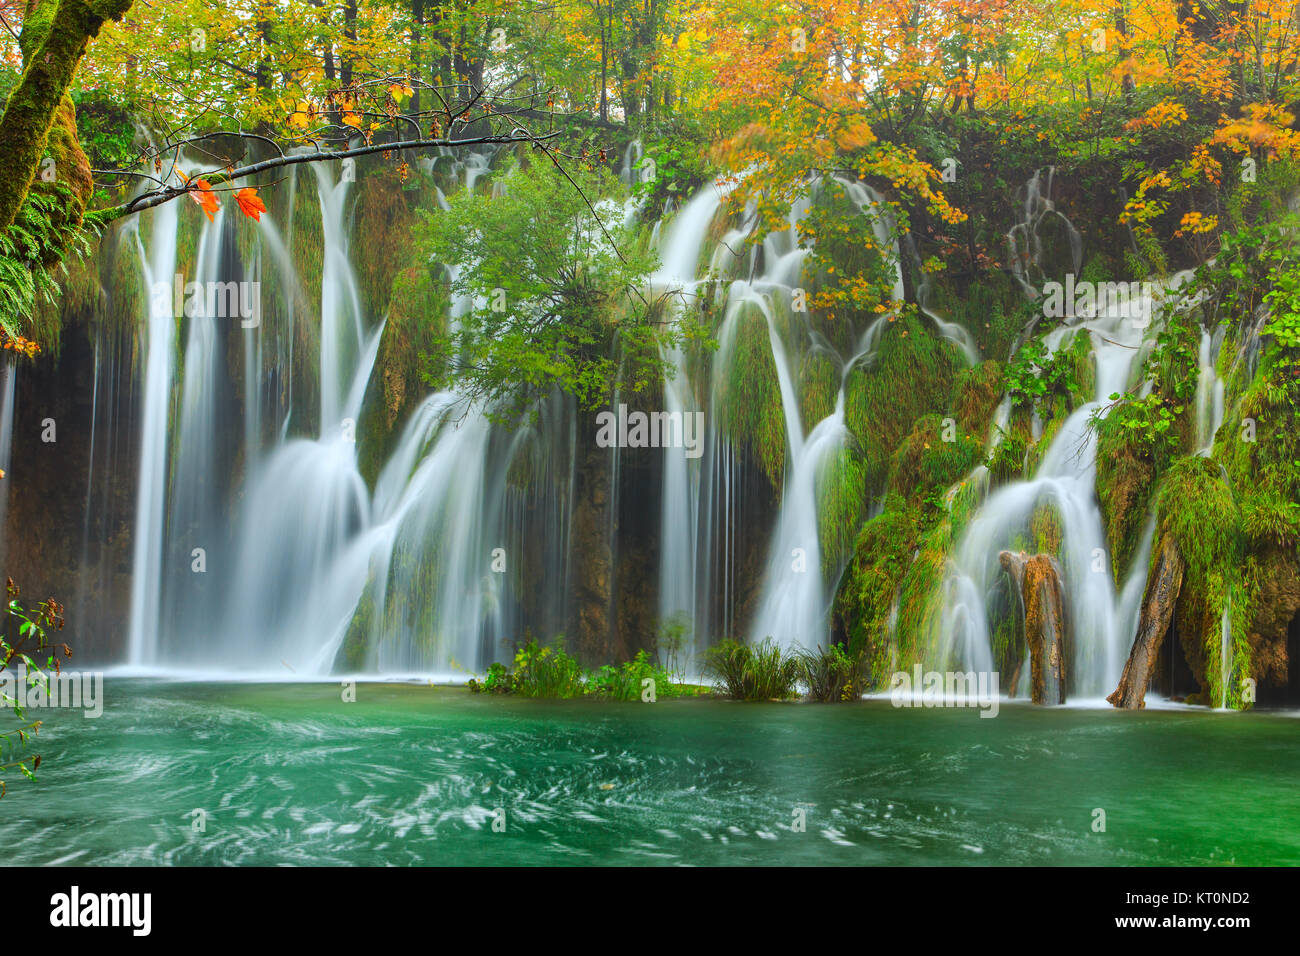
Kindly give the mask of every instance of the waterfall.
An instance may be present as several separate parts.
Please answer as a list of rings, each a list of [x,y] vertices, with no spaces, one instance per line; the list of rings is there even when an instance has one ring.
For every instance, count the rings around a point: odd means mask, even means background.
[[[1043,260],[1045,245],[1042,232],[1049,224],[1058,223],[1064,228],[1069,248],[1072,272],[1077,275],[1082,262],[1082,240],[1078,231],[1066,216],[1058,210],[1052,197],[1056,167],[1049,166],[1036,170],[1024,187],[1020,218],[1006,235],[1011,272],[1028,297],[1033,299],[1039,296],[1043,280],[1061,277],[1046,273]]]
[[[1112,304],[1094,318],[1078,317],[1043,338],[1049,351],[1056,351],[1070,334],[1089,334],[1096,368],[1095,398],[1076,409],[1065,421],[1045,453],[1034,477],[999,488],[978,509],[957,545],[945,589],[951,598],[935,644],[939,659],[965,669],[994,669],[987,596],[993,591],[1000,571],[998,556],[1003,549],[1015,549],[1017,536],[1025,533],[1037,507],[1054,507],[1060,519],[1062,580],[1071,630],[1072,659],[1067,671],[1071,697],[1100,697],[1118,682],[1136,626],[1154,532],[1154,516],[1147,523],[1136,559],[1122,587],[1112,578],[1102,517],[1096,494],[1096,437],[1089,420],[1108,409],[1108,396],[1127,387],[1148,332],[1145,323],[1132,321],[1130,310]],[[1143,316],[1158,311],[1148,294],[1143,303]],[[1168,288],[1176,288],[1191,274],[1182,272],[1169,281]]]
[[[752,202],[741,215],[739,224],[718,240],[709,259],[711,273],[722,280],[716,294],[725,309],[716,334],[720,346],[708,366],[708,389],[691,379],[688,359],[678,350],[665,356],[675,373],[665,380],[665,409],[671,412],[698,410],[700,392],[705,391],[707,431],[703,458],[691,463],[680,449],[665,449],[661,509],[660,620],[683,615],[692,623],[698,648],[714,635],[713,626],[730,635],[735,591],[736,457],[721,429],[717,399],[730,369],[738,326],[745,317],[762,318],[777,377],[787,453],[778,512],[767,552],[756,609],[747,629],[751,641],[771,637],[785,647],[818,645],[826,642],[828,614],[841,568],[827,566],[819,532],[818,492],[829,465],[845,445],[845,389],[854,366],[870,360],[888,316],[877,319],[855,337],[850,355],[842,355],[792,307],[809,250],[798,240],[800,224],[825,183],[810,183],[805,195],[792,203],[784,229],[771,231],[744,256],[738,255],[758,224]],[[709,186],[692,198],[674,218],[660,244],[662,265],[653,283],[657,291],[680,290],[677,309],[689,307],[702,285],[698,275],[707,235],[729,187]],[[801,360],[814,351],[837,364],[841,377],[833,411],[818,422],[803,422],[796,383]],[[863,183],[837,178],[834,183],[864,215],[869,215],[878,248],[893,250],[894,300],[904,299],[901,253],[887,206],[879,195]],[[973,337],[963,328],[926,309],[942,338],[952,342],[972,365],[980,359]],[[715,590],[720,591],[722,608],[719,621],[710,605]]]
[[[348,251],[349,184],[334,181],[327,164],[313,164],[322,238],[317,413],[309,435],[300,434],[312,417],[292,397],[284,409],[262,374],[269,341],[274,378],[292,379],[294,331],[256,322],[241,325],[203,309],[176,316],[171,291],[177,267],[178,206],[168,203],[154,212],[148,241],[132,226],[147,289],[167,288],[169,295],[150,296],[128,658],[135,669],[254,673],[279,677],[321,675],[340,666],[388,673],[461,674],[501,655],[507,639],[520,637],[521,602],[528,601],[541,638],[563,632],[569,609],[576,408],[561,395],[542,403],[539,424],[508,430],[494,425],[481,410],[454,393],[435,393],[414,409],[371,492],[358,467],[357,429],[385,323],[366,317]],[[256,241],[245,263],[235,252],[231,223],[221,213],[199,230],[194,279],[203,288],[247,275],[260,282],[270,265],[294,323],[295,303],[305,302],[286,235],[268,213],[256,227]],[[469,189],[489,168],[486,154],[474,154],[452,167]],[[525,589],[514,563],[535,550],[542,577]],[[243,396],[242,446],[232,446],[229,415],[236,396]],[[265,415],[279,415],[280,427],[267,441],[261,425]],[[359,658],[345,646],[350,633],[368,650]],[[511,483],[511,467],[526,465],[527,481]],[[458,301],[452,307],[452,323],[473,303]],[[226,481],[241,448],[243,470]],[[185,334],[183,353],[177,354],[177,322]]]
[[[1231,675],[1230,671],[1232,659],[1231,636],[1231,601],[1230,597],[1225,603],[1221,621],[1221,639],[1220,680],[1221,684],[1220,703],[1220,709],[1227,709],[1228,688]]]
[[[140,236],[138,220],[132,225],[146,286],[149,313],[146,337],[146,362],[140,460],[128,637],[128,662],[134,666],[153,662],[156,656],[160,606],[159,586],[163,565],[163,517],[165,512],[168,426],[172,383],[175,324],[170,296],[152,294],[155,289],[171,288],[176,271],[178,212],[177,203],[167,203],[153,210],[150,249],[147,253]]]
[[[701,469],[711,469],[718,445],[711,441],[701,459],[689,460],[683,447],[664,447],[660,527],[659,618],[665,622],[676,618],[690,622],[693,640],[699,639],[707,625],[707,616],[697,604],[701,575],[699,539],[701,520]],[[656,293],[670,295],[669,308],[676,315],[692,305],[698,293],[698,265],[709,228],[731,187],[712,185],[702,190],[678,212],[660,245],[660,266],[650,283]],[[685,354],[681,348],[671,348],[663,355],[672,372],[664,381],[664,407],[671,414],[684,415],[700,410]],[[707,417],[709,436],[713,433],[712,414]],[[704,493],[711,495],[714,486],[707,482]],[[713,511],[709,501],[705,511]]]
[[[299,186],[316,189],[323,240],[318,355],[296,357],[318,373],[316,394],[287,398],[271,379],[292,380],[294,332],[267,323],[244,328],[207,313],[175,317],[171,303],[151,296],[146,353],[129,658],[136,667],[244,670],[287,676],[346,670],[453,675],[497,659],[528,631],[544,639],[563,632],[572,620],[578,414],[573,399],[555,395],[539,404],[537,422],[506,428],[454,390],[431,395],[412,410],[370,489],[357,456],[357,430],[384,328],[383,317],[366,315],[349,254],[350,189],[322,163]],[[753,202],[726,225],[717,222],[731,184],[703,189],[653,232],[663,263],[648,283],[678,317],[710,294],[721,315],[714,355],[665,348],[664,410],[673,416],[706,413],[701,455],[666,446],[660,454],[658,619],[685,618],[696,649],[736,628],[743,587],[739,565],[744,464],[722,427],[721,403],[743,322],[761,322],[775,373],[785,445],[784,472],[744,629],[751,641],[771,636],[785,647],[821,645],[845,556],[822,554],[819,498],[830,469],[847,445],[846,392],[854,368],[872,360],[889,314],[832,344],[794,304],[808,254],[798,230],[823,184],[814,184],[790,208],[785,226],[746,246],[759,223]],[[993,666],[986,601],[997,572],[997,556],[1044,501],[1059,509],[1063,526],[1065,583],[1075,635],[1074,692],[1099,694],[1118,675],[1142,586],[1091,570],[1105,543],[1096,497],[1090,418],[1110,392],[1126,387],[1143,335],[1119,314],[1108,313],[1054,331],[1046,340],[1054,351],[1071,332],[1093,336],[1098,396],[1069,416],[1031,479],[990,495],[957,545],[944,591],[949,606],[936,639],[939,652],[974,669]],[[194,277],[201,283],[272,277],[292,324],[305,297],[293,264],[292,227],[264,214],[249,253],[235,253],[232,222],[221,215],[199,229]],[[154,212],[149,240],[134,232],[146,283],[171,285],[177,266],[177,210],[165,205]],[[860,182],[836,181],[857,208],[870,217],[879,248],[893,249],[894,299],[903,298],[902,249],[882,198]],[[799,404],[802,361],[813,354],[830,360],[840,376],[830,412],[809,422]],[[927,307],[929,287],[917,289],[923,313],[971,364],[981,357],[969,332]],[[1033,245],[1034,221],[1050,213],[1050,174],[1029,186],[1022,240]],[[1222,416],[1221,384],[1212,376],[1216,343],[1202,344],[1207,430]],[[610,454],[609,547],[616,554],[619,481],[626,464],[616,448]],[[447,164],[466,190],[490,170],[490,156],[477,153]],[[639,147],[628,147],[623,173],[635,179]],[[450,307],[452,329],[473,303],[461,299]],[[473,263],[446,263],[452,278]],[[1005,425],[1011,408],[1004,400],[996,416]],[[239,432],[243,437],[226,448],[220,436]]]
[[[1196,396],[1197,454],[1208,457],[1211,453],[1215,436],[1224,419],[1225,384],[1216,372],[1216,365],[1225,330],[1222,325],[1213,332],[1202,330],[1199,349],[1197,391]]]

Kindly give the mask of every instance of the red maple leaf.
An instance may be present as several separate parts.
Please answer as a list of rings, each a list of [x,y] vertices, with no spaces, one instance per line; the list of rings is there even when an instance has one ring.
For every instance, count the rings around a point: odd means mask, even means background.
[[[258,195],[256,188],[248,187],[235,192],[234,198],[240,209],[245,215],[252,218],[256,221],[260,221],[260,215],[268,210],[264,202]]]

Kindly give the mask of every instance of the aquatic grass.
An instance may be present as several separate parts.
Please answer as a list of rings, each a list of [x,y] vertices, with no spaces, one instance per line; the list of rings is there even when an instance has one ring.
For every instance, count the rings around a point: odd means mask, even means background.
[[[801,674],[800,660],[796,655],[786,652],[769,636],[755,645],[746,644],[730,639],[720,641],[705,652],[703,660],[705,672],[716,678],[725,696],[739,700],[785,700],[795,695],[795,688]]]

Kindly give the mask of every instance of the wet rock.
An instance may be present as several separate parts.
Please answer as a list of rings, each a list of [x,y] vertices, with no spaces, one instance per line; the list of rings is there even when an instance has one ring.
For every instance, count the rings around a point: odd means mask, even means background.
[[[1001,565],[1014,581],[1021,600],[1026,641],[1029,649],[1031,700],[1039,704],[1061,704],[1066,701],[1067,687],[1066,661],[1067,623],[1059,564],[1048,554],[1028,555],[1024,552],[1002,551],[999,556]],[[1013,679],[1018,679],[1018,668]]]
[[[1294,553],[1280,548],[1271,548],[1256,557],[1258,589],[1252,602],[1253,612],[1247,635],[1256,678],[1263,684],[1284,687],[1289,683],[1291,670],[1297,663],[1288,660],[1287,642],[1289,626],[1300,611],[1300,563]]]

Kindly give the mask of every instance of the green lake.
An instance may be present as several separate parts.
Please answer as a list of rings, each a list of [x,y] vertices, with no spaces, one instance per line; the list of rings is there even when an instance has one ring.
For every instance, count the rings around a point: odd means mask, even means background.
[[[0,835],[10,864],[679,865],[1300,864],[1300,722],[1291,714],[1032,707],[1004,702],[995,720],[972,709],[896,709],[885,699],[848,705],[748,704],[703,699],[624,704],[481,698],[461,688],[362,683],[349,704],[335,684],[188,683],[110,677],[103,717],[88,720],[74,710],[44,710],[38,751],[44,757],[36,785],[10,771],[0,813]]]

